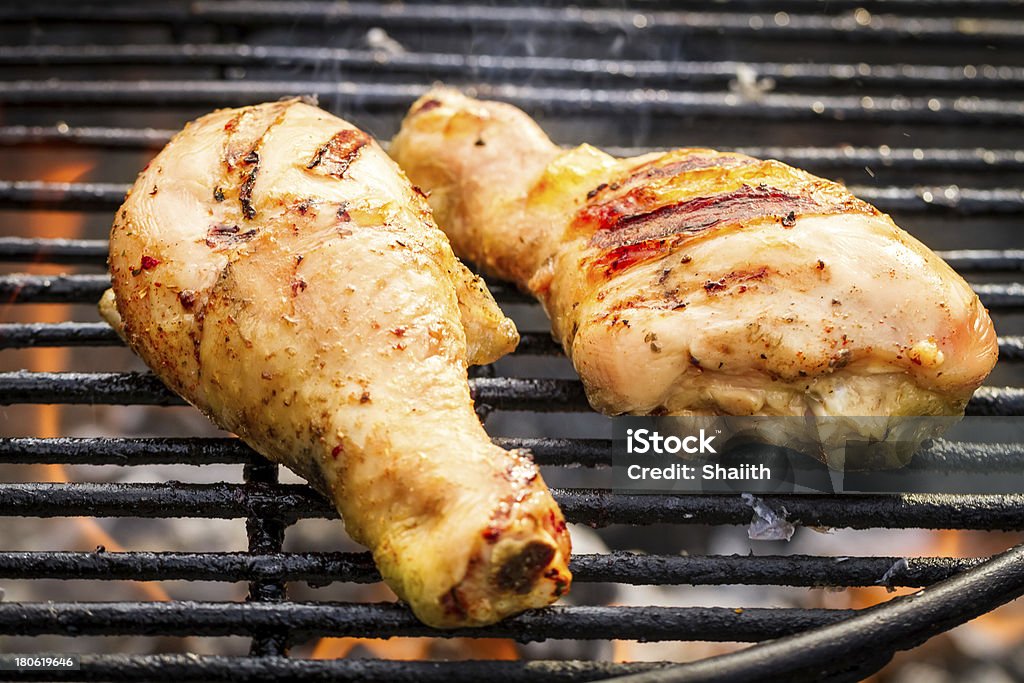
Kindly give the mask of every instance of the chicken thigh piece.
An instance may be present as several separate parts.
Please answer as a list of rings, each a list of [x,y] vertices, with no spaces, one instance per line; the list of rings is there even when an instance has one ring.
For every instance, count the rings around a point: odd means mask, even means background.
[[[369,136],[339,118],[295,100],[211,113],[186,127],[140,174],[112,227],[110,261],[114,291],[100,304],[105,316],[168,386],[263,455],[294,470],[333,500],[353,538],[370,547],[383,578],[426,624],[441,627],[485,625],[526,609],[546,605],[568,590],[570,542],[563,517],[532,461],[524,454],[493,446],[475,414],[467,380],[467,363],[488,363],[513,349],[519,336],[483,286],[455,257],[422,196]]]
[[[620,160],[587,145],[567,150],[556,147],[525,113],[507,104],[474,100],[449,89],[436,89],[414,103],[389,151],[413,182],[426,190],[438,224],[448,233],[456,253],[537,296],[550,316],[554,334],[574,363],[594,408],[612,414],[849,416],[962,415],[966,403],[997,361],[996,337],[989,316],[967,283],[936,255],[871,206],[855,198],[842,186],[779,163],[705,149],[685,149]]]

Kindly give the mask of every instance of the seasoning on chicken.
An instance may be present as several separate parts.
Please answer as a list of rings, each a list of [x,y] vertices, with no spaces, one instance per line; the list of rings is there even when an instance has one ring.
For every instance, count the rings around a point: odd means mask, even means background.
[[[422,196],[369,136],[342,120],[296,100],[211,113],[188,126],[143,170],[112,225],[110,260],[114,296],[106,296],[100,308],[142,358],[175,391],[266,457],[290,467],[333,500],[353,538],[370,547],[384,579],[426,624],[443,627],[484,625],[520,611],[549,604],[568,590],[570,542],[563,517],[531,459],[492,445],[475,414],[467,380],[467,363],[489,363],[514,348],[519,336],[482,284],[455,257]]]
[[[619,160],[585,144],[568,150],[557,147],[525,113],[507,104],[474,100],[448,89],[435,89],[413,105],[389,151],[413,181],[429,192],[436,219],[449,236],[457,254],[533,293],[544,305],[556,336],[574,363],[593,407],[610,414],[853,416],[959,415],[997,360],[996,338],[989,316],[967,283],[936,255],[871,206],[855,198],[842,186],[779,163],[705,149],[685,149]]]

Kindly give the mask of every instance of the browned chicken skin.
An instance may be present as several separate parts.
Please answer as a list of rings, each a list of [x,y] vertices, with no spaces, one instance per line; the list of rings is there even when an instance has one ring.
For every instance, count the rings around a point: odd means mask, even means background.
[[[136,351],[171,388],[266,457],[289,466],[332,499],[353,538],[369,546],[385,580],[425,623],[440,627],[483,625],[555,600],[568,589],[570,543],[564,519],[530,458],[493,446],[475,415],[467,382],[467,363],[489,362],[513,349],[519,337],[480,281],[456,259],[423,198],[373,140],[349,124],[314,107],[292,101],[215,112],[187,126],[141,173],[112,226],[110,259],[113,287],[100,308]]]
[[[430,193],[430,203],[457,254],[534,294],[546,306],[555,336],[575,364],[593,407],[610,414],[857,416],[957,415],[997,361],[996,337],[989,316],[970,287],[939,258],[877,210],[853,196],[842,186],[779,163],[705,149],[685,149],[620,160],[587,145],[568,150],[556,147],[526,114],[506,104],[475,100],[448,89],[435,89],[413,105],[389,151],[413,181]]]

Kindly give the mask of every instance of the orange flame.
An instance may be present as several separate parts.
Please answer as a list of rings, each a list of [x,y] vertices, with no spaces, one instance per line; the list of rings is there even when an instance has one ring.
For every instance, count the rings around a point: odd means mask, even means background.
[[[60,238],[72,239],[80,236],[83,220],[79,213],[32,212],[27,220],[32,236],[49,239]],[[123,551],[123,547],[92,518],[80,517],[72,519],[85,546],[90,549],[101,546],[112,552]],[[27,368],[36,372],[57,372],[67,368],[69,352],[66,347],[30,349],[28,353]],[[35,432],[39,438],[54,438],[62,435],[60,406],[47,404],[36,407]],[[55,167],[43,174],[41,179],[47,182],[74,182],[90,171],[95,164],[79,161]],[[69,306],[61,304],[35,305],[35,321],[51,323],[66,320],[71,311]],[[54,483],[70,481],[64,465],[40,465],[41,471],[37,478],[41,482]],[[158,583],[141,582],[132,584],[148,599],[156,601],[169,601],[169,596]],[[61,272],[61,267],[51,264],[30,264],[26,269],[29,273],[54,274]]]
[[[366,638],[321,638],[310,657],[314,659],[334,659],[347,657],[358,646],[363,647],[376,657],[393,660],[422,660],[431,659],[434,651],[442,646],[457,652],[457,656],[447,656],[446,659],[468,659],[513,660],[520,659],[513,640],[500,638],[457,638],[449,639],[426,637],[410,638],[374,639]]]

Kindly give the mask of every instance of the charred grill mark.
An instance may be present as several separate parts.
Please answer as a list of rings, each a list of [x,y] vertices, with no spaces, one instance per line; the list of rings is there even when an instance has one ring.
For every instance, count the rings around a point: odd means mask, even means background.
[[[234,169],[242,158],[253,151],[258,150],[267,134],[282,121],[289,108],[299,101],[296,99],[278,102],[274,106],[265,108],[251,107],[246,107],[233,117],[225,124],[224,129],[228,134],[225,138],[222,157],[229,171]],[[250,136],[256,132],[252,127],[258,120],[250,124],[248,120],[261,113],[275,116],[258,135]]]
[[[352,129],[346,129],[338,132],[333,136],[316,151],[306,167],[311,170],[319,168],[323,172],[339,179],[343,177],[357,157],[362,148],[369,143],[369,137],[361,131]]]
[[[495,583],[501,589],[514,591],[519,594],[529,593],[537,578],[550,563],[554,557],[556,550],[552,545],[535,541],[528,544],[500,568],[495,577]]]
[[[333,139],[333,138],[316,150],[311,160],[306,167],[308,169],[313,169],[321,163],[326,152]]]
[[[243,182],[240,188],[239,199],[243,215],[245,218],[250,220],[255,217],[256,212],[252,204],[252,196],[253,188],[259,172],[260,158],[258,150],[254,147],[243,159],[243,163],[251,167],[249,173],[244,176]]]
[[[241,156],[246,148],[240,145],[235,144],[235,137],[239,133],[242,122],[255,111],[252,107],[247,107],[231,118],[226,122],[223,129],[227,134],[225,137],[223,159],[229,171],[234,169],[238,163]]]
[[[827,209],[812,199],[789,194],[775,187],[753,187],[745,184],[738,189],[725,194],[700,197],[637,214],[622,216],[605,225],[600,225],[590,242],[591,246],[600,248],[632,246],[650,240],[662,239],[678,234],[699,232],[723,223],[735,223],[781,212],[822,210]]]
[[[791,213],[832,213],[850,208],[846,202],[833,202],[821,201],[813,196],[791,194],[781,189],[762,185],[755,187],[744,185],[737,190],[723,194],[699,197],[636,214],[622,214],[598,225],[589,245],[600,248],[611,248],[635,245],[646,241],[678,235],[695,234],[722,224],[733,224],[774,215],[786,217]]]
[[[233,245],[251,240],[258,232],[254,229],[242,233],[239,226],[218,224],[209,229],[205,242],[209,247],[213,248]]]
[[[253,189],[260,170],[260,149],[265,139],[272,129],[283,121],[288,111],[298,100],[281,101],[273,108],[268,110],[275,115],[258,134],[250,140],[251,125],[242,125],[246,118],[256,113],[256,108],[250,107],[243,110],[229,121],[224,128],[228,133],[224,145],[223,159],[228,172],[223,180],[226,184],[233,184],[233,175],[237,167],[241,165],[241,181],[239,191],[239,200],[243,217],[249,221],[257,215],[252,200]],[[222,185],[216,185],[214,191],[214,200],[220,202],[224,200]]]
[[[411,115],[414,115],[426,112],[432,110],[441,106],[441,102],[436,99],[430,99],[423,102]]]

